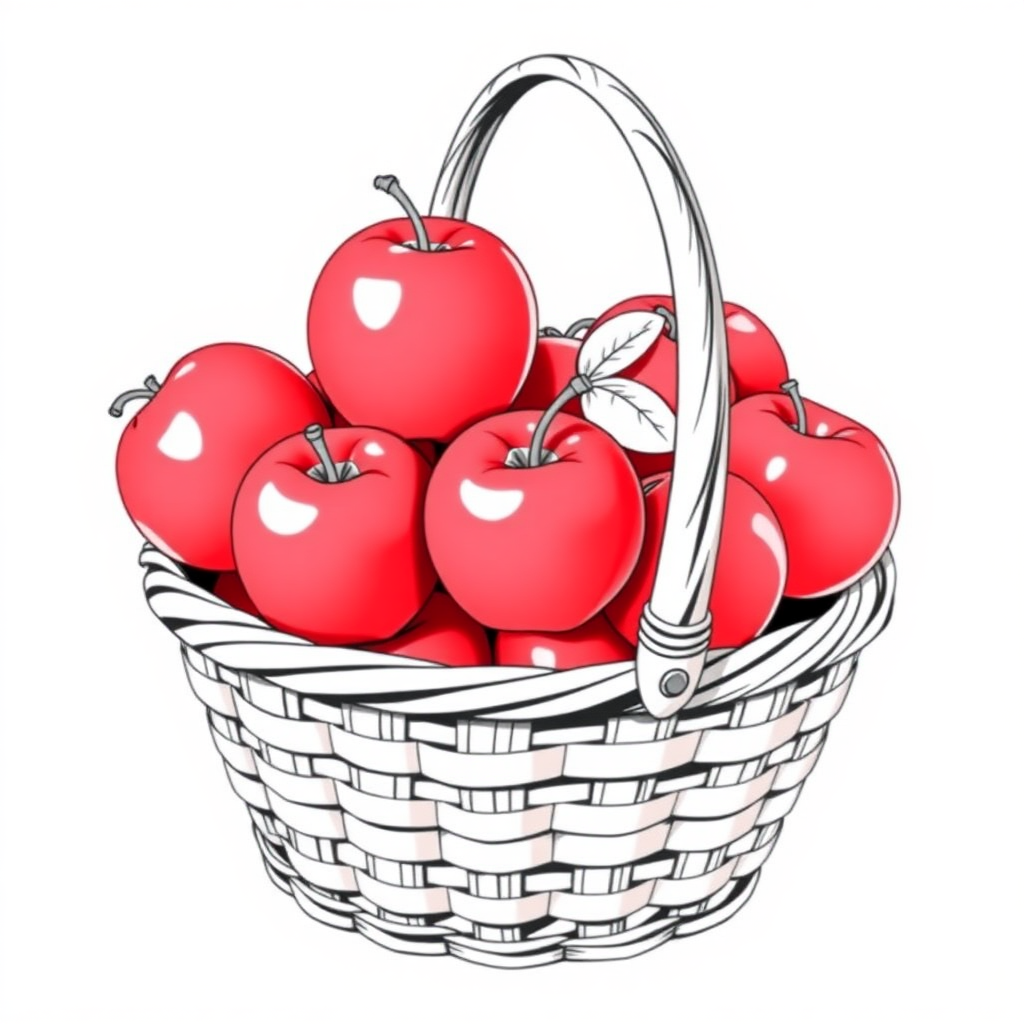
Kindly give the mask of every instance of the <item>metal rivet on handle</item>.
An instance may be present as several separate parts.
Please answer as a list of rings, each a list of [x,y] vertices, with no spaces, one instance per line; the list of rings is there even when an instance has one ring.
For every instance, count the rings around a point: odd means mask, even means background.
[[[662,676],[660,683],[660,690],[663,695],[669,697],[676,697],[682,695],[688,687],[690,682],[689,676],[686,671],[679,669],[673,669]]]

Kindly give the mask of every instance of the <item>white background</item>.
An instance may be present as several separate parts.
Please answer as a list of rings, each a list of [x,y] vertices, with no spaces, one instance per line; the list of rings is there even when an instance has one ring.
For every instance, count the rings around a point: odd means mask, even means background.
[[[0,31],[0,236],[2,645],[0,873],[0,1015],[6,1021],[290,1020],[852,1020],[1019,1019],[1021,744],[1019,418],[1022,330],[1021,6],[1012,3],[804,5],[677,4],[407,4],[4,3]],[[806,395],[864,421],[886,441],[902,478],[904,506],[894,548],[900,580],[892,625],[863,656],[856,684],[749,905],[728,925],[622,964],[564,964],[520,974],[394,954],[309,920],[266,879],[241,802],[231,792],[171,638],[144,605],[136,559],[141,541],[120,508],[112,463],[122,425],[105,415],[110,399],[205,342],[234,339],[267,345],[305,366],[304,322],[310,288],[324,260],[352,231],[397,212],[371,185],[374,175],[393,172],[424,208],[451,134],[476,93],[505,65],[540,51],[576,54],[607,67],[645,100],[680,151],[711,229],[726,298],[748,305],[775,329]],[[576,94],[550,86],[524,99],[494,143],[470,216],[505,238],[531,271],[544,323],[560,325],[667,282],[642,184],[614,131]]]

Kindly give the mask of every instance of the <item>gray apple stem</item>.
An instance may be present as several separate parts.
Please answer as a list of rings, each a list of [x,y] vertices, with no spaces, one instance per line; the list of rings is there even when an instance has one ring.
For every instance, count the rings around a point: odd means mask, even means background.
[[[794,379],[789,379],[780,385],[781,390],[789,395],[795,407],[797,415],[797,423],[796,428],[800,434],[807,434],[807,422],[806,411],[803,400],[798,391],[798,382]]]
[[[673,312],[663,305],[659,305],[652,311],[666,319],[666,334],[672,341],[677,341],[677,322]]]
[[[121,417],[127,404],[134,400],[151,400],[161,387],[155,376],[150,375],[144,380],[145,389],[133,389],[120,394],[113,402],[107,411],[111,416],[117,418]]]
[[[333,460],[328,451],[324,438],[324,431],[322,425],[315,423],[307,427],[304,433],[306,438],[318,456],[327,482],[332,483],[341,482],[341,478]]]
[[[556,414],[570,401],[575,397],[588,393],[594,389],[594,384],[589,378],[582,374],[573,377],[568,384],[544,413],[532,436],[528,461],[528,468],[536,468],[541,466],[542,462],[543,443],[547,431]]]
[[[416,246],[420,251],[429,252],[430,248],[429,238],[422,218],[406,192],[401,187],[397,178],[393,175],[381,175],[374,178],[374,187],[389,194],[398,201],[411,221],[416,235]]]
[[[582,318],[571,324],[565,332],[564,336],[568,338],[574,338],[579,330],[591,327],[596,322],[596,318]]]

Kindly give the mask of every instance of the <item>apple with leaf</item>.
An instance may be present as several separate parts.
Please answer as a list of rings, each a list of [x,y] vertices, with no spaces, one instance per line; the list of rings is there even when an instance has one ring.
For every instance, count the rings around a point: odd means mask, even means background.
[[[515,411],[483,419],[460,434],[439,459],[428,486],[424,510],[427,544],[439,577],[451,596],[478,621],[496,630],[558,632],[577,629],[603,609],[628,580],[639,556],[644,534],[643,498],[639,480],[624,451],[670,452],[674,442],[675,416],[660,396],[640,382],[617,374],[628,369],[660,336],[665,320],[657,314],[633,310],[607,322],[602,331],[593,333],[580,345],[574,374],[546,409]],[[575,398],[580,398],[584,419],[560,411]]]

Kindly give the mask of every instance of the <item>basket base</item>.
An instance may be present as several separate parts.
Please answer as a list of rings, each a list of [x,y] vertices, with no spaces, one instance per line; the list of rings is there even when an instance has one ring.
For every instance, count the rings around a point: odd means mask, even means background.
[[[354,904],[320,893],[305,883],[255,827],[254,834],[271,881],[313,919],[335,928],[358,932],[375,943],[396,952],[425,956],[451,955],[473,963],[506,969],[520,969],[565,961],[597,961],[629,959],[643,954],[673,939],[697,934],[726,922],[744,906],[753,893],[760,875],[760,868],[748,875],[737,878],[727,886],[715,909],[690,916],[675,915],[667,911],[628,932],[591,939],[574,938],[561,934],[530,938],[516,943],[487,942],[475,939],[452,928],[439,925],[413,928],[384,920]]]

